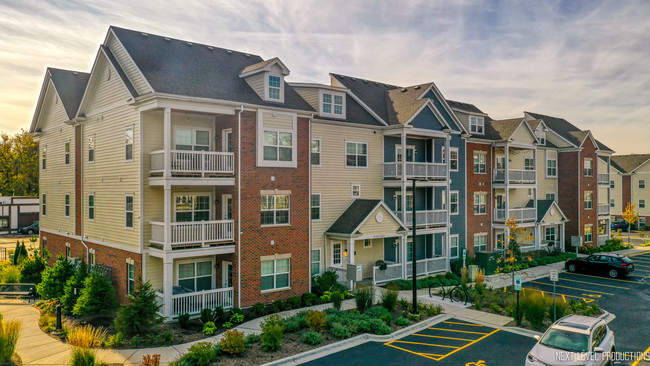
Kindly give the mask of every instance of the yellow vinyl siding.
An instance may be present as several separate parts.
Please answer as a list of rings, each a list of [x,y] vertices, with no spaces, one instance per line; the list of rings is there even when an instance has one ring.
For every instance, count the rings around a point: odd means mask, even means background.
[[[356,253],[355,259],[355,263],[362,266],[362,273],[364,278],[372,278],[372,269],[375,264],[377,260],[383,259],[384,255],[384,239],[371,239],[372,247],[370,248],[364,248],[364,240],[355,241],[355,249]]]
[[[375,235],[391,233],[395,233],[399,229],[399,225],[395,222],[387,211],[383,207],[379,207],[379,208],[371,213],[366,221],[358,230],[362,235]],[[376,216],[380,211],[383,215],[383,219],[381,223],[376,222]]]
[[[294,87],[295,90],[300,94],[302,98],[310,104],[315,110],[319,111],[320,109],[319,92],[319,88],[307,87]]]
[[[162,293],[163,285],[164,272],[162,259],[157,257],[147,256],[146,261],[146,277],[148,281],[152,284],[152,288]]]
[[[123,82],[115,70],[104,56],[100,55],[93,75],[90,81],[91,85],[87,94],[86,94],[83,108],[86,112],[86,116],[90,117],[90,113],[93,111],[97,113],[107,109],[115,108],[117,106],[126,104],[131,97]],[[106,80],[106,70],[110,69],[110,75],[109,80]]]
[[[262,72],[259,73],[245,78],[246,81],[250,86],[258,95],[260,98],[264,99],[264,92],[265,84],[264,86],[265,79],[264,75],[266,74]]]
[[[646,162],[646,163],[636,169],[631,176],[631,197],[632,203],[636,204],[636,211],[638,211],[640,216],[650,216],[650,164]],[[639,189],[639,180],[645,180],[645,189]],[[646,208],[639,208],[639,200],[645,200]],[[627,203],[628,202],[624,202],[621,210],[624,210]]]
[[[141,95],[152,92],[146,80],[119,41],[115,37],[111,35],[107,45],[113,55],[137,92]]]
[[[551,207],[547,212],[542,221],[543,224],[549,224],[560,223],[562,219],[562,217],[556,207],[552,206]],[[543,231],[542,234],[543,236]]]
[[[281,113],[263,112],[263,120],[264,128],[283,129],[288,130],[292,130],[293,128],[294,115],[290,114]]]
[[[614,180],[615,184],[615,188],[611,190],[610,195],[610,199],[615,199],[615,207],[610,207],[610,215],[621,215],[624,209],[627,202],[623,202],[622,193],[622,174],[615,172],[612,168],[612,173],[610,176],[610,180]]]
[[[535,138],[528,129],[525,124],[521,124],[515,132],[513,133],[512,138],[514,141],[523,143],[527,143],[531,144],[535,143]]]
[[[547,157],[554,158],[557,160],[557,153],[555,150],[547,149],[537,149],[537,184],[538,188],[537,193],[537,199],[545,199],[547,193],[554,193],[557,201],[558,197],[558,190],[557,186],[558,180],[557,178],[546,178],[546,161]]]

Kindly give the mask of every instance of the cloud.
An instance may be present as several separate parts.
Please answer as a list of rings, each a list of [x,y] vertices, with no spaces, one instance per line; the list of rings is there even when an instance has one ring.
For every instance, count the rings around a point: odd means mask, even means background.
[[[475,104],[495,118],[520,117],[525,110],[563,117],[584,129],[591,129],[599,139],[620,153],[643,152],[648,135],[645,131],[645,120],[650,113],[650,79],[645,65],[650,56],[646,40],[650,30],[650,1],[555,1],[533,2],[492,1],[487,3],[475,1],[434,2],[352,1],[216,1],[176,0],[164,1],[87,0],[46,2],[0,2],[0,69],[2,73],[0,87],[0,106],[5,112],[0,120],[0,130],[16,131],[29,126],[45,69],[49,66],[88,71],[110,24],[257,54],[265,58],[279,56],[291,69],[290,81],[329,82],[329,71],[401,85],[411,85],[434,80],[446,97]],[[621,128],[640,132],[632,134],[620,133]]]

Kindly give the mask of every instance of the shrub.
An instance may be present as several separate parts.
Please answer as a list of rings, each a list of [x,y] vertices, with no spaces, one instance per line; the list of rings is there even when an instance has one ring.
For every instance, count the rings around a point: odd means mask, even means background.
[[[12,364],[11,360],[14,355],[16,348],[17,342],[19,338],[20,334],[20,323],[14,320],[10,321],[4,321],[2,316],[0,313],[0,364],[4,365],[7,364]]]
[[[139,334],[145,334],[150,332],[163,322],[164,318],[158,314],[161,307],[158,303],[156,293],[149,281],[144,282],[140,279],[137,279],[133,293],[129,297],[129,303],[119,309],[115,322],[116,329],[128,336]]]
[[[212,319],[215,323],[219,323],[223,322],[227,319],[226,317],[224,308],[221,306],[216,306],[213,312],[213,319]]]
[[[99,314],[104,310],[115,308],[117,305],[115,290],[109,277],[104,273],[93,271],[84,281],[84,287],[78,300],[73,309],[73,314],[78,316],[93,315]]]
[[[9,262],[4,262],[0,267],[0,281],[3,283],[21,283],[21,274],[20,267],[13,265]]]
[[[159,366],[160,364],[160,354],[156,354],[152,355],[145,355],[143,356],[143,360],[140,366]]]
[[[266,315],[266,309],[265,305],[259,302],[255,304],[254,304],[252,308],[251,309],[251,316],[254,318],[260,317]]]
[[[61,305],[63,305],[63,309],[66,314],[71,314],[76,303],[81,294],[81,291],[84,285],[84,282],[89,273],[88,272],[88,266],[82,261],[74,270],[73,275],[67,281],[64,288],[64,292],[61,298]]]
[[[184,329],[185,329],[189,328],[190,324],[190,315],[187,313],[183,313],[178,316],[178,322],[180,327]]]
[[[429,316],[434,316],[439,314],[442,313],[443,309],[442,309],[441,305],[437,304],[418,303],[418,310],[423,313]]]
[[[205,308],[201,310],[200,316],[200,320],[202,324],[206,324],[207,322],[211,322],[213,319],[213,313],[212,309],[208,308]]]
[[[246,346],[244,338],[244,333],[233,329],[225,332],[223,337],[219,343],[222,352],[232,355],[238,355],[242,353],[246,350]]]
[[[316,304],[318,300],[318,296],[316,294],[310,293],[306,293],[302,295],[301,299],[304,306],[311,306]]]
[[[313,330],[317,332],[323,332],[327,327],[327,316],[325,312],[319,311],[308,311],[305,320],[308,326]]]
[[[357,288],[354,292],[356,306],[360,313],[364,313],[366,309],[372,307],[374,300],[374,292],[372,286],[368,286],[362,287]]]
[[[344,287],[338,283],[339,275],[333,270],[326,270],[322,275],[318,276],[313,276],[312,284],[312,292],[319,296],[323,295],[327,291],[335,291],[337,290],[344,291]]]
[[[39,319],[39,326],[47,333],[54,331],[56,328],[56,319],[54,315],[47,313],[43,313]]]
[[[231,313],[230,320],[231,323],[236,324],[243,322],[244,318],[244,315],[241,313]]]
[[[398,303],[397,301],[399,307],[402,311],[407,310],[411,307],[410,303],[408,300],[404,299],[398,299]]]
[[[556,320],[561,318],[567,315],[571,312],[570,307],[568,304],[562,301],[556,301],[555,312],[556,316]],[[549,318],[552,322],[553,320],[554,310],[553,303],[551,300],[549,303],[549,308],[548,310]]]
[[[371,319],[369,322],[371,330],[374,334],[381,335],[383,335],[390,334],[392,331],[388,325],[383,321],[380,319]]]
[[[161,333],[156,337],[156,341],[165,345],[170,345],[174,340],[175,339],[174,334],[172,331],[166,331]]]
[[[105,345],[109,348],[115,348],[121,346],[123,342],[123,337],[122,333],[117,332],[115,335],[109,336],[105,342]]]
[[[47,266],[46,259],[39,255],[34,255],[28,259],[23,262],[21,268],[21,281],[25,283],[33,283],[37,284],[41,282],[42,278],[42,273]]]
[[[285,328],[285,332],[295,332],[299,330],[308,326],[306,320],[307,312],[301,312],[293,316],[289,317],[284,320]]]
[[[395,319],[395,324],[399,326],[405,327],[410,325],[410,321],[407,319],[403,317],[397,317],[399,318]]]
[[[287,308],[290,309],[297,309],[301,307],[302,303],[301,299],[299,297],[295,296],[288,298],[287,300],[287,304],[288,304]]]
[[[332,293],[333,292],[327,291],[326,290],[324,294],[319,297],[321,303],[326,303],[331,301],[331,297]]]
[[[391,313],[395,311],[397,305],[397,301],[399,293],[395,287],[387,287],[387,289],[381,296],[381,305]]]
[[[28,253],[25,246],[24,241],[21,245],[17,240],[16,244],[16,248],[14,252],[12,264],[16,266],[20,264],[29,257]]]
[[[391,323],[393,319],[391,314],[388,313],[383,315],[378,318],[383,321],[385,324],[390,326]]]
[[[265,351],[277,351],[281,346],[283,342],[283,335],[285,326],[283,320],[280,316],[276,315],[270,315],[261,325],[262,331],[261,338],[262,346]]]
[[[72,366],[95,366],[95,351],[91,349],[87,349],[78,347],[72,347],[71,359],[69,365]]]
[[[188,352],[181,357],[175,364],[181,366],[189,365],[196,366],[207,366],[216,359],[216,355],[215,348],[212,343],[206,342],[199,342],[189,347]]]
[[[42,279],[41,283],[37,285],[37,291],[40,296],[45,299],[59,299],[64,293],[64,289],[67,279],[71,277],[74,273],[73,266],[61,255],[59,255],[54,265],[45,269],[42,274]]]
[[[257,334],[250,334],[245,337],[245,344],[248,346],[254,344],[259,343],[261,339],[259,335]]]
[[[105,329],[101,327],[95,328],[90,325],[86,325],[82,327],[76,327],[69,331],[67,338],[67,343],[73,346],[84,348],[96,348],[100,347],[105,341],[107,333]]]
[[[383,307],[373,307],[368,309],[367,309],[365,313],[364,314],[371,318],[377,318],[377,319],[384,315],[389,313],[388,310]]]
[[[320,344],[322,342],[321,335],[318,333],[313,331],[309,331],[304,334],[303,339],[303,343],[315,346]]]
[[[340,310],[344,296],[340,291],[335,291],[331,293],[330,300],[332,301],[334,309]]]
[[[340,323],[333,323],[331,329],[332,336],[338,339],[346,339],[350,337],[351,337],[351,333],[349,329]]]
[[[277,313],[285,310],[286,305],[285,304],[283,301],[278,299],[279,300],[274,300],[272,303],[272,311],[275,313]]]
[[[542,327],[546,312],[548,308],[547,301],[540,294],[536,293],[530,293],[525,295],[521,303],[520,309],[523,314],[525,319],[529,321],[531,325],[534,329],[539,329]]]
[[[211,336],[216,332],[217,328],[217,327],[214,322],[210,321],[208,322],[206,322],[203,326],[202,333],[207,336]]]

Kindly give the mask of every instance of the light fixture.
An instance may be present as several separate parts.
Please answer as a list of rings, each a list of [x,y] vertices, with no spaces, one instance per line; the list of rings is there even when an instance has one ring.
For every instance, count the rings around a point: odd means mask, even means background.
[[[346,249],[344,249],[344,256],[346,256],[347,258],[348,254],[348,250]]]
[[[219,203],[219,199],[215,199],[215,204],[218,205]]]

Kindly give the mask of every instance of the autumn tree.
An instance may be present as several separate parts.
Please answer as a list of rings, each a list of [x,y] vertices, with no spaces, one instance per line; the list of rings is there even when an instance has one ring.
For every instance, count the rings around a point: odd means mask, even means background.
[[[626,207],[626,208],[622,214],[623,219],[628,223],[628,244],[630,244],[630,237],[631,227],[634,223],[638,221],[639,217],[639,213],[636,210],[636,204],[633,204],[629,201]]]
[[[0,133],[0,195],[5,196],[34,196],[38,195],[39,152],[38,144],[27,131],[21,130],[21,132],[11,136],[6,133]]]

